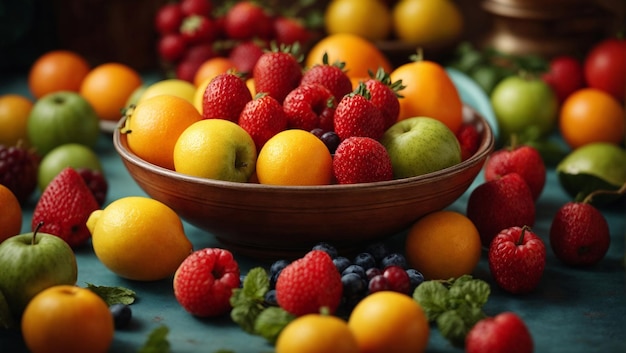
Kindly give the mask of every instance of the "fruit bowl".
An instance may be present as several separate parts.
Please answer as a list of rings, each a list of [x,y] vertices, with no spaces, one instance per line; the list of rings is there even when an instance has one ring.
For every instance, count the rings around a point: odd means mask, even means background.
[[[189,176],[156,166],[137,157],[128,148],[126,137],[116,129],[113,134],[114,145],[130,175],[149,196],[166,204],[178,213],[183,220],[214,235],[225,247],[239,254],[255,258],[268,260],[301,256],[315,244],[322,241],[332,243],[341,252],[350,253],[362,248],[369,243],[386,239],[406,229],[422,216],[450,205],[466,191],[479,173],[487,157],[494,150],[494,137],[489,123],[472,108],[464,106],[464,119],[475,126],[480,134],[480,147],[474,155],[461,163],[439,171],[419,176],[382,182],[346,185],[304,186],[278,186],[220,181]]]

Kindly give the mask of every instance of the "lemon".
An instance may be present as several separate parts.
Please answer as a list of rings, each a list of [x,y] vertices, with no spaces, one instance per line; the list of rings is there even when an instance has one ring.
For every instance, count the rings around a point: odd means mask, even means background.
[[[192,104],[194,104],[194,97],[196,93],[196,86],[187,81],[179,79],[165,79],[154,83],[147,87],[139,99],[137,103],[147,100],[149,98],[159,95],[173,95],[185,99]]]
[[[135,196],[130,196],[116,200],[103,209],[92,212],[87,222],[87,226],[92,235],[92,242],[94,251],[98,259],[110,270],[120,276],[131,280],[150,281],[163,279],[173,274],[181,263],[192,251],[192,245],[186,236],[181,219],[172,209],[159,201],[147,197]]]

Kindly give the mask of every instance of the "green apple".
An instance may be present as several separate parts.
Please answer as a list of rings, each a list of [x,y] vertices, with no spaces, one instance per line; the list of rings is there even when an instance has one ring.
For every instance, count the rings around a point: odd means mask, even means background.
[[[608,143],[598,142],[582,146],[572,151],[564,158],[560,162],[556,168],[557,176],[561,185],[566,192],[577,200],[581,200],[590,193],[596,190],[618,190],[626,181],[626,150],[618,145]],[[597,205],[608,203],[616,199],[616,195],[599,195],[593,198],[593,203]]]
[[[44,156],[55,147],[67,143],[77,143],[92,147],[96,145],[100,134],[99,119],[95,111],[85,98],[76,92],[60,91],[43,96],[35,102],[27,120],[27,134],[30,142],[40,156]]]
[[[255,143],[247,131],[236,123],[223,119],[205,119],[194,123],[184,130],[177,140],[174,149],[174,167],[177,172],[197,177],[236,182],[247,182],[255,171],[257,154]]]
[[[509,141],[512,134],[516,134],[524,140],[533,139],[550,133],[556,126],[558,114],[558,99],[550,86],[540,78],[533,76],[525,77],[514,75],[503,79],[495,86],[491,94],[491,101],[500,131],[500,135],[504,142]]]
[[[421,175],[443,169],[452,166],[461,162],[461,150],[458,140],[453,132],[444,124],[438,120],[428,117],[413,117],[399,121],[390,127],[381,138],[381,142],[387,150],[391,160],[395,178],[403,178]]]
[[[44,156],[41,160],[38,171],[38,185],[40,190],[43,191],[50,181],[64,169],[67,167],[71,167],[75,169],[84,168],[102,172],[102,167],[99,158],[93,149],[84,145],[76,143],[68,143],[56,147]]]
[[[13,236],[0,243],[0,290],[4,295],[14,317],[18,320],[29,301],[42,290],[54,285],[64,284],[75,285],[77,278],[77,264],[75,254],[69,245],[62,239],[52,234],[40,233],[36,231]]]

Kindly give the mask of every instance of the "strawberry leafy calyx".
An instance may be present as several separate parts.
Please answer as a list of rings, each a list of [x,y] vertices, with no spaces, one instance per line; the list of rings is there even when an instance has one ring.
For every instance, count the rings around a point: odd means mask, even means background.
[[[290,45],[284,44],[279,44],[275,41],[271,41],[267,50],[266,48],[266,52],[279,53],[285,53],[290,55],[294,57],[294,58],[298,63],[302,63],[304,60],[304,54],[301,46],[298,41]]]
[[[337,60],[332,63],[330,63],[328,55],[327,51],[326,53],[325,51],[322,57],[322,65],[334,66],[338,68],[344,72],[346,72],[345,65],[346,67],[346,63],[343,61]]]
[[[368,69],[368,73],[371,78],[380,82],[384,84],[390,88],[398,98],[404,98],[400,93],[400,91],[407,87],[403,84],[401,78],[400,80],[392,81],[390,74],[383,69],[385,68],[379,67],[375,73]]]
[[[363,96],[365,99],[370,100],[371,98],[371,93],[369,89],[367,87],[364,82],[359,82],[359,83],[353,92],[349,93],[348,96],[353,97],[357,95]]]

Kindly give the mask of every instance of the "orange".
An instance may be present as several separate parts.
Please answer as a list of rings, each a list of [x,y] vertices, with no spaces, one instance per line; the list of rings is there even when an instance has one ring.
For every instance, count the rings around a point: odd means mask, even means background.
[[[401,39],[403,42],[417,46],[438,47],[440,48],[450,44],[461,35],[463,27],[463,15],[453,0],[404,0],[396,3],[392,9],[393,25],[393,31],[397,38]]]
[[[27,141],[27,122],[29,114],[33,106],[33,102],[29,99],[23,96],[15,94],[9,94],[0,96],[0,145],[12,146],[17,145],[18,141]]]
[[[402,65],[391,72],[390,76],[393,82],[400,80],[405,87],[400,93],[403,97],[399,99],[400,105],[400,111],[398,120],[419,116],[427,116],[441,121],[455,133],[459,130],[463,122],[463,104],[455,85],[443,67],[435,62],[419,59]]]
[[[201,115],[189,101],[180,97],[168,95],[159,95],[140,102],[133,108],[129,108],[126,113],[127,120],[121,132],[127,134],[127,140],[130,150],[138,156],[148,162],[167,169],[174,170],[173,152],[177,139],[184,130],[193,123],[202,119]]]
[[[368,70],[375,73],[380,66],[387,72],[391,72],[392,66],[389,60],[382,51],[377,48],[373,43],[357,35],[348,33],[337,33],[325,37],[315,44],[310,50],[306,58],[305,63],[306,67],[312,67],[313,65],[323,63],[323,59],[324,53],[327,53],[329,63],[340,61],[345,63],[345,69],[349,78],[365,79],[369,78]]]
[[[421,272],[426,279],[436,279],[445,280],[459,277],[466,274],[471,274],[479,262],[481,254],[481,243],[479,234],[474,224],[464,215],[457,212],[444,210],[431,213],[418,220],[410,229],[406,239],[405,250],[407,260],[411,266]]]
[[[99,353],[107,353],[114,339],[114,322],[107,303],[98,295],[89,289],[70,285],[55,285],[40,292],[29,302],[23,314],[21,322],[22,335],[27,346],[32,353],[54,353],[58,352],[71,353],[80,353],[84,352]]]
[[[90,103],[100,118],[104,120],[118,121],[122,116],[122,111],[125,107],[126,102],[136,89],[142,85],[142,79],[138,72],[132,68],[126,65],[118,63],[106,63],[96,67],[89,72],[82,82],[79,93]]]
[[[369,295],[360,301],[355,307],[349,317],[348,324],[355,336],[361,353],[419,353],[425,351],[430,334],[429,324],[420,304],[406,294],[390,291],[380,291]]]
[[[0,210],[3,210],[0,213],[0,242],[12,236],[20,234],[22,223],[22,212],[20,204],[17,198],[10,189],[0,183]]]
[[[28,87],[33,96],[37,99],[49,93],[64,90],[78,92],[82,82],[90,70],[90,65],[82,56],[72,51],[60,50],[51,51],[41,56],[34,62],[29,71],[28,78]]]
[[[595,142],[605,142],[618,144],[622,142],[625,136],[626,122],[625,110],[616,99],[607,93],[598,89],[592,88],[584,88],[573,93],[564,101],[560,110],[559,127],[562,136],[567,144],[574,149],[583,145]]]
[[[281,131],[268,140],[262,148],[258,155],[256,169],[258,179],[260,184],[285,185],[325,185],[330,184],[332,176],[332,157],[326,145],[318,138],[308,131],[297,129]]]
[[[326,353],[330,352],[337,353],[359,353],[359,348],[357,342],[346,321],[338,317],[330,315],[310,314],[299,317],[290,322],[280,333],[276,342],[275,349],[275,353]]]
[[[372,41],[386,39],[391,32],[392,26],[392,21],[391,12],[385,3],[379,0],[334,0],[329,3],[324,12],[324,23],[325,29],[327,34],[346,33],[355,34]]]
[[[227,72],[228,70],[235,69],[236,67],[233,61],[226,57],[222,57],[218,56],[209,59],[202,63],[197,70],[194,76],[193,83],[196,87],[200,87],[200,84],[204,82],[207,78],[213,78],[219,74]]]

